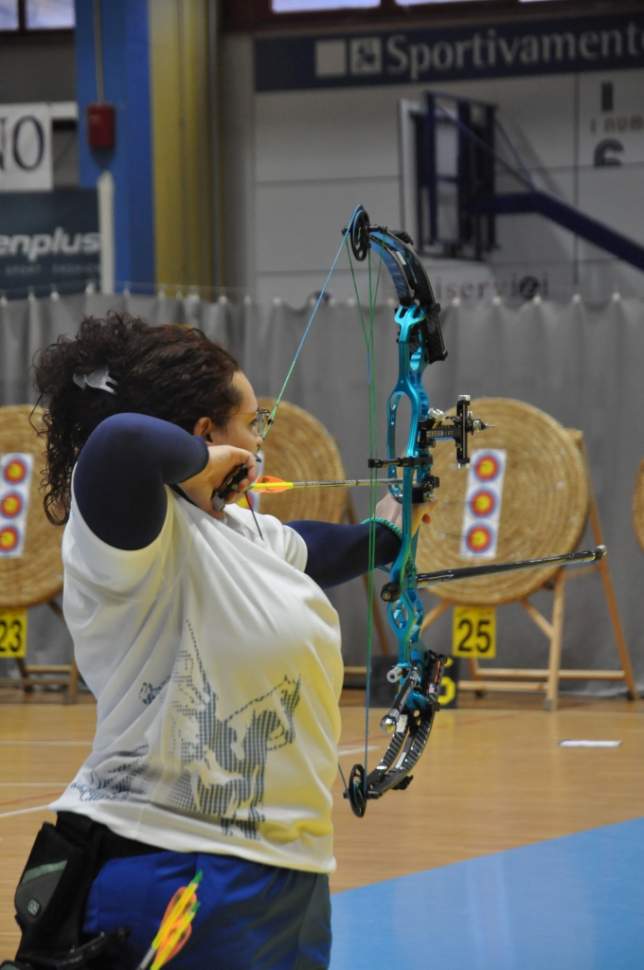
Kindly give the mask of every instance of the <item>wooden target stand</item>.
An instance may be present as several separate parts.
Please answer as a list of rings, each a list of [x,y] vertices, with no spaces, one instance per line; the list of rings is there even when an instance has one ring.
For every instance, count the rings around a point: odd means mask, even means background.
[[[633,499],[633,525],[636,536],[643,551],[644,551],[644,457],[640,463],[639,469],[636,481]]]
[[[470,679],[459,679],[458,690],[489,691],[516,691],[545,694],[545,710],[556,710],[560,684],[563,680],[625,682],[630,699],[636,699],[637,693],[630,656],[624,637],[608,562],[605,558],[595,566],[568,570],[557,565],[461,580],[428,588],[441,600],[425,617],[424,631],[452,607],[460,605],[494,606],[517,602],[550,643],[547,669],[482,667],[477,660],[468,660]],[[472,402],[472,412],[491,426],[473,441],[473,449],[503,449],[507,456],[496,557],[480,561],[486,563],[538,558],[553,553],[574,551],[588,524],[596,544],[603,544],[600,516],[592,490],[581,431],[565,429],[547,414],[525,403],[509,399],[491,398]],[[617,647],[620,669],[562,669],[562,656],[566,583],[598,568]],[[460,542],[468,471],[456,469],[446,449],[437,448],[435,470],[442,482],[431,526],[421,532],[417,560],[419,572],[473,564],[473,559],[460,556]],[[552,614],[546,617],[529,599],[538,590],[552,591]],[[441,493],[451,498],[442,509],[440,503]]]
[[[42,411],[28,405],[0,406],[0,455],[2,459],[2,471],[0,475],[0,611],[17,612],[45,603],[63,623],[62,610],[54,598],[62,591],[63,581],[61,554],[62,529],[52,526],[43,512],[40,484],[45,462],[43,442],[32,425],[42,421]],[[77,699],[78,672],[75,664],[30,665],[21,657],[14,657],[21,677],[19,682],[8,677],[0,677],[0,686],[14,688],[19,685],[28,693],[36,686],[66,686],[66,701],[73,702]],[[10,659],[17,644],[2,627],[7,642],[0,646],[0,658]]]

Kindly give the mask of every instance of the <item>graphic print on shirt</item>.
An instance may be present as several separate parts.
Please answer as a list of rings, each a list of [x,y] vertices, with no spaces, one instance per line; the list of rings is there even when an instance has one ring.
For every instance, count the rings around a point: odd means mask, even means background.
[[[145,681],[142,683],[139,692],[139,698],[144,705],[147,706],[151,704],[161,692],[171,678],[168,675],[160,684],[156,686],[149,682]]]
[[[146,760],[149,750],[148,744],[144,744],[131,751],[113,751],[107,760],[101,764],[100,771],[90,769],[87,782],[74,781],[69,788],[77,791],[81,802],[104,800],[128,800],[145,795],[145,786],[137,783],[139,779],[144,779],[147,773]]]
[[[286,676],[266,693],[253,699],[224,718],[218,718],[216,712],[218,700],[206,674],[192,628],[188,622],[193,650],[182,646],[175,664],[171,686],[173,696],[170,705],[170,755],[179,759],[182,768],[180,776],[169,792],[165,805],[216,822],[226,834],[239,834],[248,839],[258,839],[258,827],[265,817],[261,810],[264,799],[265,774],[269,753],[293,743],[295,737],[294,712],[300,700],[301,681]]]

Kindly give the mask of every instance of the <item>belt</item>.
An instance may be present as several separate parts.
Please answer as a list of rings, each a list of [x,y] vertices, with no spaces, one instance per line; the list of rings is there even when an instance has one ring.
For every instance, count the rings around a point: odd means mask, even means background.
[[[118,835],[102,823],[94,821],[87,816],[74,812],[60,811],[57,816],[56,828],[63,835],[76,843],[98,845],[97,861],[99,866],[112,859],[147,854],[164,851],[162,847],[152,845]]]

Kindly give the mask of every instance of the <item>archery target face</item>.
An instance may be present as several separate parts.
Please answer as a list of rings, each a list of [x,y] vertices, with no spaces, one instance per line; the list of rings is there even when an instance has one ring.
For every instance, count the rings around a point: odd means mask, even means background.
[[[0,558],[18,557],[22,555],[24,547],[29,506],[30,489],[33,466],[33,455],[26,453],[0,454]]]
[[[466,558],[493,558],[496,554],[504,478],[507,460],[505,449],[480,449],[473,452],[469,468],[459,555]]]

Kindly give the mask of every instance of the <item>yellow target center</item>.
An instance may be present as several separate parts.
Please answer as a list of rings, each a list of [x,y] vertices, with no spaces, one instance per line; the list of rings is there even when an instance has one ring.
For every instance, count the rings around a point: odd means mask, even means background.
[[[476,529],[471,533],[470,542],[473,548],[478,549],[482,549],[487,545],[489,538],[488,533],[481,529]]]
[[[474,503],[474,510],[479,514],[484,514],[490,511],[492,507],[492,502],[489,495],[480,495],[475,498]]]
[[[14,461],[9,463],[6,469],[5,474],[6,477],[10,482],[15,483],[22,481],[25,476],[25,468],[20,462]]]

